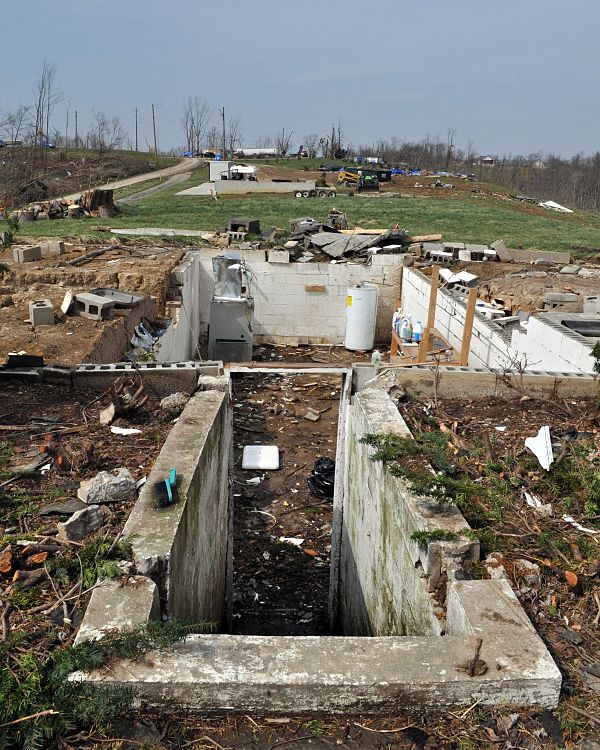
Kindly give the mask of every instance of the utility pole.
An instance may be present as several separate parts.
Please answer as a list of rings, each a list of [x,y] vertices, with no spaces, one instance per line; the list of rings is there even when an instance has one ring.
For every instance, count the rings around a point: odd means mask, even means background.
[[[226,141],[225,118],[225,110],[223,106],[221,110],[222,122],[222,157],[224,161],[226,158]]]
[[[136,106],[135,113],[135,150],[137,153],[138,149],[138,110]]]
[[[157,167],[158,165],[158,157],[157,140],[156,129],[155,112],[155,108],[153,103],[152,105],[152,117],[153,123],[154,141],[154,145],[156,161]]]
[[[75,146],[77,149],[78,145],[78,112],[79,111],[75,110]]]
[[[225,114],[225,110],[223,106],[221,110],[222,120],[222,152],[223,150],[222,158],[226,160],[226,137]],[[228,163],[228,179],[231,179],[229,160]]]
[[[66,121],[65,136],[65,141],[64,146],[66,150],[68,147],[68,136],[69,116],[69,112],[70,104],[68,104],[67,107]]]

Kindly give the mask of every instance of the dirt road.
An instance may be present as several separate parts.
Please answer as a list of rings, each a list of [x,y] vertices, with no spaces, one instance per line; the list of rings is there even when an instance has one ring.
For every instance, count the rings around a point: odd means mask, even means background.
[[[201,166],[209,160],[201,158],[185,158],[174,166],[138,175],[124,179],[97,186],[97,189],[112,189],[114,190],[144,182],[150,180],[163,177],[168,178],[179,176],[178,182],[187,180],[195,169]],[[149,191],[158,192],[175,183],[168,181],[154,188],[150,188]],[[71,200],[75,200],[81,196],[81,190],[79,192],[61,197]]]

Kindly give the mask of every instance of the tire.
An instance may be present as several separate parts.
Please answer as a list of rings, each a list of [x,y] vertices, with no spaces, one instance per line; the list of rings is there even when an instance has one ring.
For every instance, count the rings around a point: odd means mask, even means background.
[[[294,195],[295,195],[296,198],[302,198],[303,196],[303,195],[302,191],[296,191]]]
[[[317,192],[316,190],[313,190],[309,191],[309,197],[313,198],[316,197],[317,197]]]
[[[307,198],[309,197],[309,191],[302,191],[302,197]]]
[[[335,190],[332,190],[327,193],[328,197],[333,198],[335,198],[337,194]]]
[[[318,196],[319,198],[323,198],[327,196],[329,194],[324,190],[319,190],[318,192]]]

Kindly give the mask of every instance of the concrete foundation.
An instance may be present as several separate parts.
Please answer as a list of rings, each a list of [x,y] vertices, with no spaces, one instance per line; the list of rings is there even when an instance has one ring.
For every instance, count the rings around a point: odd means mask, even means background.
[[[400,479],[390,476],[383,464],[370,461],[372,449],[358,441],[367,431],[410,434],[386,392],[366,388],[350,400],[350,378],[346,380],[340,414],[332,547],[332,618],[345,636],[303,637],[196,635],[161,651],[148,653],[134,662],[116,661],[96,672],[71,677],[106,687],[130,686],[143,704],[204,712],[265,713],[269,714],[436,713],[475,704],[552,708],[558,703],[561,675],[506,581],[460,581],[463,560],[478,553],[477,542],[466,536],[420,548],[411,538],[413,530],[451,529],[458,532],[469,529],[457,509],[444,514],[427,499],[416,497]],[[136,570],[154,582],[159,590],[162,616],[221,623],[225,610],[231,557],[230,540],[231,507],[228,482],[232,430],[229,394],[221,391],[203,391],[191,399],[166,442],[123,532],[131,536]],[[95,637],[111,607],[121,622],[138,621],[142,612],[155,613],[149,589],[128,613],[129,599],[126,589],[99,590],[82,626],[88,637]],[[157,509],[152,487],[174,465],[182,477],[179,503],[166,509]],[[470,676],[466,666],[481,641],[480,658],[486,663],[482,675]]]

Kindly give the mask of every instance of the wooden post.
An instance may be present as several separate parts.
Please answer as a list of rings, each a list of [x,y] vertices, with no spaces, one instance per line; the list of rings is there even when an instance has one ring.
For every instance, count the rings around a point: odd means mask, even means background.
[[[463,367],[467,366],[468,362],[475,310],[477,298],[477,289],[474,288],[470,289],[467,303],[466,314],[460,353],[459,360],[459,365]]]
[[[427,354],[431,347],[431,342],[433,335],[433,331],[435,327],[435,315],[437,300],[437,293],[439,281],[439,267],[435,266],[432,269],[429,303],[427,323],[419,346],[417,358],[417,364],[425,363]]]

